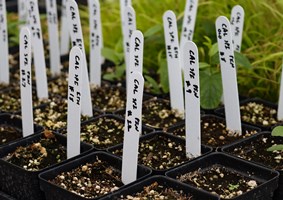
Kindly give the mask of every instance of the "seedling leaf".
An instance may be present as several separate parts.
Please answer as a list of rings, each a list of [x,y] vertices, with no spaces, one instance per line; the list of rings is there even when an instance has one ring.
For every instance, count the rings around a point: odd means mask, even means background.
[[[275,151],[275,150],[279,151],[283,150],[283,145],[281,144],[279,145],[274,145],[268,148],[267,151]]]
[[[278,126],[273,129],[271,134],[273,135],[271,136],[278,136],[283,137],[283,126]]]

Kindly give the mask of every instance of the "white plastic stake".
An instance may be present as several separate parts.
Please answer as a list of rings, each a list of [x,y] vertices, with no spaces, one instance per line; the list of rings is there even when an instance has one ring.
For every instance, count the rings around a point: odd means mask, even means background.
[[[198,0],[187,0],[184,14],[182,29],[181,37],[180,41],[180,45],[181,49],[182,47],[186,41],[192,41],[195,27],[195,23],[197,15]]]
[[[56,0],[46,0],[47,15],[48,23],[49,42],[50,52],[50,63],[51,71],[52,75],[56,75],[60,73],[61,64],[60,59],[59,39],[58,26],[58,22],[57,9]]]
[[[188,41],[183,44],[182,54],[184,70],[185,99],[185,105],[186,139],[186,155],[189,157],[196,157],[201,155],[201,138],[200,115],[200,94],[199,71],[199,63],[198,50],[196,45],[192,41]]]
[[[39,13],[38,1],[36,0],[29,0],[27,1],[28,17],[28,21],[29,27],[31,31],[32,37],[32,50],[33,50],[35,70],[36,82],[37,95],[39,99],[46,98],[48,98],[48,89],[47,82],[46,65],[45,60],[43,43],[41,25]]]
[[[0,82],[4,83],[9,84],[9,63],[8,40],[7,22],[6,9],[6,1],[4,0],[0,0],[0,53],[1,57],[0,62]]]
[[[61,55],[64,55],[69,53],[70,43],[70,35],[68,29],[68,21],[67,17],[66,4],[67,0],[62,0],[61,11],[61,26],[60,45],[60,49]]]
[[[22,121],[23,137],[29,136],[30,135],[34,133],[33,118],[32,94],[32,84],[31,75],[32,77],[31,68],[31,34],[28,28],[24,26],[21,30],[20,35],[20,74],[21,96],[21,107]]]
[[[101,23],[100,8],[100,4],[98,0],[88,0],[89,13],[90,13],[89,17],[90,31],[90,82],[95,85],[100,86],[101,86],[101,65],[102,61],[101,50],[103,46],[102,42],[102,28]]]
[[[139,138],[141,134],[142,128],[141,126],[142,122],[142,103],[144,84],[144,79],[140,72],[135,71],[130,74],[129,80],[128,85],[129,83],[129,89],[127,98],[126,111],[125,125],[124,136],[123,150],[122,167],[122,181],[124,184],[128,184],[136,180],[137,178],[138,151],[139,142]]]
[[[79,47],[76,46],[71,49],[69,61],[69,69],[68,92],[68,100],[67,123],[67,159],[71,158],[80,154],[80,130],[81,108],[82,100],[81,102],[82,92],[81,94],[82,88],[82,75],[84,60],[84,56],[82,52]]]
[[[131,37],[130,44],[129,65],[129,69],[130,73],[134,71],[137,71],[143,74],[143,58],[144,42],[144,38],[142,32],[138,30],[135,30],[132,35]]]
[[[171,11],[166,11],[163,16],[163,21],[165,38],[166,50],[168,69],[169,80],[170,94],[171,108],[173,109],[177,109],[179,112],[184,113],[184,97],[182,83],[182,76],[180,62],[180,56],[179,45],[177,27],[176,17],[174,13]]]
[[[82,87],[84,88],[82,91],[82,114],[85,115],[89,116],[93,116],[90,88],[88,71],[85,50],[83,37],[80,18],[77,2],[73,0],[68,0],[67,3],[67,11],[68,27],[72,42],[73,47],[74,46],[78,46],[81,50],[84,56],[83,63],[83,75],[82,73],[83,78]]]
[[[21,22],[25,22],[27,19],[27,11],[26,0],[18,0],[18,11],[19,21]]]
[[[126,6],[124,12],[124,21],[125,19],[124,28],[124,53],[126,68],[126,82],[128,82],[130,71],[129,61],[130,51],[130,43],[132,34],[136,29],[136,15],[134,10],[132,6]]]
[[[232,34],[233,34],[232,37],[233,41],[234,51],[240,52],[241,50],[242,37],[243,33],[244,19],[244,9],[239,5],[235,5],[237,6],[234,6],[231,12],[231,21],[230,19]]]
[[[280,86],[279,96],[278,105],[277,116],[277,120],[279,121],[283,120],[283,61],[282,63],[281,77]]]
[[[125,23],[124,16],[125,7],[130,6],[132,5],[131,0],[120,0],[120,14],[121,20],[122,32],[124,36],[124,30],[125,26],[124,28]]]
[[[219,16],[216,21],[216,30],[219,52],[219,56],[221,68],[222,81],[223,89],[223,93],[225,105],[226,127],[231,130],[241,132],[241,119],[240,114],[239,101],[237,81],[236,66],[232,41],[232,37],[230,23],[228,19],[223,16]]]

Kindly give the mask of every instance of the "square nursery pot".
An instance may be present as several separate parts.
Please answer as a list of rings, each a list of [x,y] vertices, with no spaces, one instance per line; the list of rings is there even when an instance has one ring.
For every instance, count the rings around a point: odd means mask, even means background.
[[[45,132],[31,136],[18,141],[18,142],[7,145],[2,148],[0,154],[0,190],[12,196],[16,199],[27,200],[40,200],[44,198],[44,193],[40,190],[38,177],[39,173],[66,161],[61,161],[66,159],[66,138],[61,135],[47,131],[43,131]],[[91,150],[91,146],[85,144],[81,144],[81,151],[86,153]],[[30,159],[31,156],[39,156],[34,159]],[[49,148],[46,147],[50,144]],[[46,157],[48,159],[42,159]]]
[[[202,157],[182,166],[168,172],[165,174],[168,176],[191,186],[219,195],[221,199],[246,200],[250,199],[253,200],[271,200],[274,191],[278,185],[278,178],[279,174],[277,171],[266,168],[226,154],[216,152],[203,157]]]
[[[251,136],[260,132],[260,128],[254,126],[242,124],[242,135],[236,134],[226,128],[226,123],[224,118],[216,116],[217,115],[204,115],[202,116],[201,117],[201,143],[214,149],[214,150],[218,150],[227,145]],[[185,124],[184,122],[168,129],[167,132],[176,136],[185,138]]]
[[[246,139],[240,142],[235,143],[228,146],[222,149],[225,153],[228,153],[234,156],[240,157],[251,162],[262,165],[269,168],[276,170],[280,173],[279,180],[279,184],[278,188],[275,192],[274,196],[274,200],[279,200],[283,199],[283,164],[282,151],[274,151],[271,152],[266,149],[275,144],[283,144],[283,137],[276,137],[272,136],[270,132],[263,132],[259,134]]]
[[[257,98],[250,98],[252,99],[247,99],[241,102],[240,101],[240,106],[241,118],[242,122],[261,128],[263,130],[271,130],[271,129],[274,125],[278,123],[277,118],[277,110],[278,106],[276,104]],[[224,116],[225,114],[225,110],[223,106],[222,108],[216,109],[215,112],[217,115]]]
[[[22,127],[22,119],[17,116],[6,113],[7,114],[0,114],[0,149],[4,146],[17,141],[23,138]],[[43,129],[41,126],[35,125],[34,126],[34,135],[43,131]]]
[[[185,140],[181,138],[159,131],[160,132],[155,132],[142,136],[139,141],[139,148],[138,163],[151,168],[154,175],[163,175],[169,170],[185,163],[191,161],[196,158],[187,158],[185,150]],[[108,153],[109,152],[122,158],[123,144],[121,144],[114,147],[108,149]],[[213,150],[209,147],[201,145],[202,156],[209,153]]]
[[[119,191],[114,193],[107,198],[112,200],[141,199],[154,199],[157,197],[160,199],[183,199],[206,200],[218,200],[218,197],[209,193],[205,191],[199,190],[170,178],[163,176],[154,176],[146,179]]]
[[[116,190],[126,187],[121,181],[121,176],[122,160],[112,155],[105,152],[94,152],[92,153],[71,161],[65,164],[49,170],[39,175],[41,188],[45,194],[46,200],[63,200],[70,199],[74,200],[91,199],[98,199],[102,198]],[[137,180],[140,180],[150,175],[151,171],[149,168],[138,166],[137,175]],[[130,184],[136,183],[134,182]]]
[[[107,114],[105,114],[91,119],[81,124],[81,141],[88,144],[93,145],[94,149],[99,150],[105,150],[105,152],[107,148],[115,146],[119,144],[123,143],[124,134],[124,130],[125,120],[119,116],[117,115]],[[153,130],[143,126],[142,129],[142,135],[152,132],[153,132]],[[66,135],[67,131],[66,128],[57,131],[61,134]]]
[[[3,200],[16,200],[16,199],[5,193],[0,191],[0,199]]]

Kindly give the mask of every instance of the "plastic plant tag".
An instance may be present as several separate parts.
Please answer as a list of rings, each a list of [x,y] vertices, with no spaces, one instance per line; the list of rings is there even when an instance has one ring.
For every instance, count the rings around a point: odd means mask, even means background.
[[[52,76],[60,73],[61,64],[60,61],[60,54],[58,26],[58,22],[57,9],[56,0],[46,0],[47,15],[48,25],[49,40],[50,52],[50,64]]]
[[[197,14],[198,0],[187,0],[184,14],[182,29],[181,37],[180,41],[180,45],[181,49],[182,47],[186,41],[192,41],[195,27],[195,23]]]
[[[82,75],[84,59],[84,56],[82,52],[79,47],[75,46],[71,49],[69,60],[69,69],[68,92],[68,96],[67,131],[67,157],[68,159],[75,156],[80,154],[80,130],[81,108],[82,100],[81,102],[82,95],[81,90],[82,92]]]
[[[233,41],[234,51],[240,52],[241,50],[242,37],[243,33],[244,19],[244,9],[239,5],[237,5],[233,7],[231,13],[231,21],[230,19],[232,34],[233,34],[232,37]]]
[[[25,22],[27,19],[27,11],[26,0],[18,0],[18,11],[19,21],[21,22]]]
[[[38,2],[37,0],[29,0],[27,1],[28,17],[28,21],[29,27],[31,31],[32,37],[32,50],[33,50],[35,70],[36,82],[37,95],[39,99],[46,98],[48,98],[48,89],[47,82],[46,65],[45,60],[43,43],[41,25],[39,13]]]
[[[0,53],[1,57],[0,62],[0,82],[4,83],[9,84],[9,61],[8,42],[8,36],[7,25],[6,6],[6,1],[4,0],[0,0]]]
[[[233,47],[232,41],[232,37],[230,23],[226,17],[221,16],[216,19],[216,32],[218,44],[222,79],[223,94],[225,105],[226,127],[231,130],[236,131],[241,133],[241,121],[240,114],[239,101],[237,81],[236,66]]]
[[[126,112],[125,123],[124,138],[123,149],[122,172],[122,181],[124,184],[128,184],[136,180],[137,176],[138,153],[139,139],[141,132],[142,126],[141,128],[142,120],[142,104],[144,84],[144,78],[140,72],[135,71],[130,74],[129,81],[129,89],[127,97]]]
[[[199,65],[198,50],[196,44],[190,41],[186,41],[182,47],[182,54],[184,70],[184,75],[185,97],[185,115],[186,137],[186,153],[188,157],[196,157],[201,155],[201,138],[200,115],[200,94],[199,71]]]
[[[88,4],[90,16],[89,18],[90,30],[90,79],[90,83],[95,84],[93,85],[101,86],[101,65],[102,61],[101,50],[103,46],[102,42],[102,28],[101,23],[100,8],[100,4],[98,0],[88,0]]]
[[[20,74],[21,96],[21,105],[22,123],[23,137],[25,137],[30,135],[35,132],[34,131],[33,115],[32,96],[32,84],[31,75],[32,77],[31,68],[31,35],[30,31],[27,27],[23,27],[21,30],[20,35]]]
[[[169,80],[170,96],[171,108],[173,109],[177,109],[179,112],[184,113],[184,98],[182,80],[182,75],[180,63],[180,56],[179,45],[177,27],[176,17],[174,13],[171,11],[166,11],[163,16],[164,33],[165,35],[166,50],[168,69]]]
[[[71,37],[73,47],[74,46],[78,46],[81,50],[84,56],[83,57],[83,70],[82,74],[83,78],[82,87],[84,88],[82,91],[82,106],[81,110],[83,115],[92,116],[93,116],[93,112],[91,99],[90,88],[88,71],[86,58],[85,51],[84,42],[82,32],[80,17],[77,3],[73,0],[68,0],[66,6],[67,4],[67,15],[69,32]]]
[[[131,37],[130,44],[129,65],[129,69],[130,73],[134,71],[137,71],[143,74],[143,58],[144,42],[144,38],[142,32],[138,30],[135,30],[132,35]]]
[[[70,43],[70,35],[68,31],[68,27],[66,5],[67,0],[62,0],[61,11],[61,26],[60,33],[61,31],[60,40],[60,51],[61,55],[64,55],[69,53]]]
[[[131,0],[120,0],[120,14],[121,20],[122,32],[124,36],[124,29],[125,27],[124,28],[125,23],[124,16],[125,7],[127,6],[131,6],[132,5]]]
[[[278,121],[283,120],[283,61],[282,64],[282,68],[281,75],[280,88],[279,95],[278,106],[277,115],[277,119]]]
[[[129,78],[130,72],[130,65],[129,67],[130,61],[129,57],[130,55],[130,43],[132,34],[136,29],[136,15],[134,10],[132,6],[126,6],[124,10],[124,21],[125,19],[124,27],[124,35],[123,39],[124,45],[124,52],[126,68],[126,81],[127,83]]]

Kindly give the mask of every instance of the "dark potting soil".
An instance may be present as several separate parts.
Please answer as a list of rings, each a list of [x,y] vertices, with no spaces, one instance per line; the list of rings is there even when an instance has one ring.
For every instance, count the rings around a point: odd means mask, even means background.
[[[124,185],[121,180],[121,173],[107,163],[96,158],[96,162],[91,163],[87,163],[83,165],[68,172],[64,172],[55,177],[53,180],[49,180],[50,182],[55,184],[69,191],[79,195],[86,198],[94,198],[102,196],[116,190],[120,187]]]
[[[212,194],[216,194],[220,196],[220,198],[225,199],[230,199],[240,195],[247,192],[261,184],[261,183],[248,177],[242,175],[230,169],[220,165],[213,165],[208,168],[202,169],[184,174],[176,178],[180,181],[208,191],[212,193]]]
[[[5,124],[0,124],[0,145],[6,144],[7,143],[13,141],[22,137],[22,131],[18,129],[15,127]]]
[[[180,113],[176,110],[172,110],[170,104],[169,100],[159,99],[154,98],[144,102],[143,106],[142,115],[142,120],[144,124],[152,128],[156,128],[165,130],[169,127],[183,120],[183,113]]]
[[[247,160],[257,162],[274,169],[277,170],[283,170],[283,150],[281,150],[267,151],[268,148],[274,145],[276,145],[283,144],[283,138],[279,137],[272,137],[271,135],[265,134],[264,135],[260,135],[257,139],[239,146],[233,149],[228,148],[230,149],[224,150],[230,153],[236,155]]]
[[[154,137],[141,142],[140,141],[139,148],[139,153],[138,157],[139,163],[154,169],[157,170],[165,170],[179,165],[189,160],[191,160],[186,156],[185,147],[185,141],[184,143],[178,142],[166,137],[164,137],[161,135],[156,135]],[[122,149],[118,149],[111,153],[116,154],[122,157]]]
[[[21,167],[26,170],[31,171],[37,171],[45,168],[49,166],[60,162],[66,159],[66,147],[60,144],[55,137],[52,132],[46,130],[43,135],[44,137],[30,145],[17,147],[15,151],[10,153],[2,159],[16,165]]]
[[[173,200],[194,200],[195,198],[191,195],[183,194],[185,193],[181,190],[176,190],[172,188],[168,187],[158,184],[158,182],[155,182],[150,185],[144,187],[143,190],[143,191],[136,193],[132,195],[123,196],[122,194],[118,199],[121,200],[135,200],[135,199],[139,200],[146,199],[163,200],[167,199],[168,200],[172,199]]]

